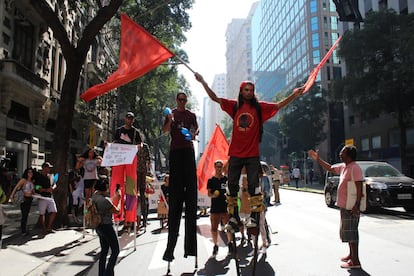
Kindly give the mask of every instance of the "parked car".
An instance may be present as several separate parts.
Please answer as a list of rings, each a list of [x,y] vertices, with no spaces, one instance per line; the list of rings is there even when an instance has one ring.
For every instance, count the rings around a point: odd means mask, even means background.
[[[381,207],[403,207],[408,212],[414,212],[414,179],[413,179],[402,174],[395,168],[386,162],[366,161],[357,161],[357,164],[361,167],[363,175],[365,179],[367,195],[367,211]],[[326,172],[325,185],[324,189],[325,201],[328,207],[333,207],[337,199],[337,189],[339,182],[339,175],[334,175],[330,172]]]

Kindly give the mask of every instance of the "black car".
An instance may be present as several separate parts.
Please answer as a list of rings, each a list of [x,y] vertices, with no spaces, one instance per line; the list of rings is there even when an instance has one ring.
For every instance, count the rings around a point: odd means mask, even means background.
[[[366,161],[357,161],[357,163],[361,168],[365,179],[367,195],[367,211],[382,207],[403,207],[408,212],[414,212],[414,179],[403,175],[395,168],[386,162]],[[326,205],[330,207],[334,207],[337,197],[337,189],[339,182],[339,176],[335,175],[330,172],[326,172],[324,192]]]

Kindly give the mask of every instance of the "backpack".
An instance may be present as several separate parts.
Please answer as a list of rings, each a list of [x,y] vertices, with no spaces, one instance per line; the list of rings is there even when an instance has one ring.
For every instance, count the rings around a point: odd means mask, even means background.
[[[95,228],[99,226],[102,222],[102,217],[100,213],[99,213],[97,209],[96,202],[92,200],[90,205],[87,207],[87,211],[84,217],[85,217],[85,227],[88,228]]]

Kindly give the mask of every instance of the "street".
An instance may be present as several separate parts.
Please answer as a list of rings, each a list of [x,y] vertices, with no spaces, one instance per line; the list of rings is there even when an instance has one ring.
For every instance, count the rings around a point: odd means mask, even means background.
[[[363,269],[344,270],[340,268],[340,258],[346,255],[348,247],[339,240],[339,210],[326,207],[322,194],[283,189],[280,189],[281,205],[269,207],[267,215],[267,219],[272,231],[272,243],[267,252],[267,258],[260,254],[255,275],[291,275],[295,276],[312,275],[366,275],[385,276],[392,275],[405,276],[412,275],[411,265],[414,254],[414,241],[411,236],[414,231],[414,214],[405,213],[401,208],[385,209],[374,214],[362,215],[360,223],[360,257]],[[42,238],[34,237],[28,239],[14,238],[6,243],[6,247],[0,250],[0,257],[2,264],[9,264],[0,270],[0,275],[87,275],[94,276],[98,274],[97,258],[100,251],[98,237],[91,231],[83,238],[82,232],[77,229],[60,229],[55,233]],[[121,251],[115,271],[116,275],[165,275],[167,271],[167,263],[161,259],[167,242],[167,230],[156,231],[159,227],[159,222],[153,212],[147,231],[138,237],[135,248],[133,235],[123,234],[120,238]],[[198,230],[198,267],[195,271],[195,257],[183,258],[184,219],[181,225],[181,231],[174,254],[175,259],[171,264],[171,275],[236,275],[235,262],[227,257],[226,237],[224,233],[220,233],[220,247],[216,259],[210,258],[213,246],[210,236],[210,222],[208,217],[202,217],[197,220]],[[252,246],[247,246],[238,250],[240,258],[241,275],[252,275],[251,256]],[[26,265],[20,265],[23,260]]]
[[[267,218],[273,232],[278,231],[272,237],[272,244],[267,251],[267,258],[258,261],[257,275],[400,275],[412,275],[411,268],[412,258],[414,254],[414,240],[410,237],[414,231],[414,214],[408,214],[397,208],[392,210],[384,210],[376,214],[363,215],[360,222],[360,257],[363,269],[345,270],[340,268],[340,258],[348,253],[348,246],[339,240],[339,210],[327,208],[321,194],[308,193],[281,189],[281,205],[270,207],[268,211]],[[209,218],[205,217],[198,220],[198,271],[194,273],[194,257],[183,258],[183,239],[184,233],[181,232],[175,252],[175,259],[171,266],[171,275],[236,275],[234,259],[229,261],[226,257],[227,248],[222,240],[217,260],[209,259],[213,246],[210,237]],[[131,253],[116,266],[116,275],[127,275],[133,271],[142,275],[165,275],[167,271],[167,262],[162,261],[162,255],[166,246],[167,231],[152,235],[149,231],[138,239],[137,251]],[[242,271],[242,275],[251,275],[250,257],[245,258],[250,249],[240,249]]]

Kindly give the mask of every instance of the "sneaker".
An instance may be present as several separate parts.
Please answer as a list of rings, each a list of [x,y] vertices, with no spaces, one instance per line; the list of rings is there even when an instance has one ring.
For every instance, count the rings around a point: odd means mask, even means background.
[[[362,268],[361,267],[361,265],[359,264],[353,264],[353,263],[350,259],[348,262],[342,263],[340,267],[346,269]]]
[[[218,251],[218,247],[219,246],[215,245],[214,244],[213,251],[212,255],[215,256],[217,255]]]

